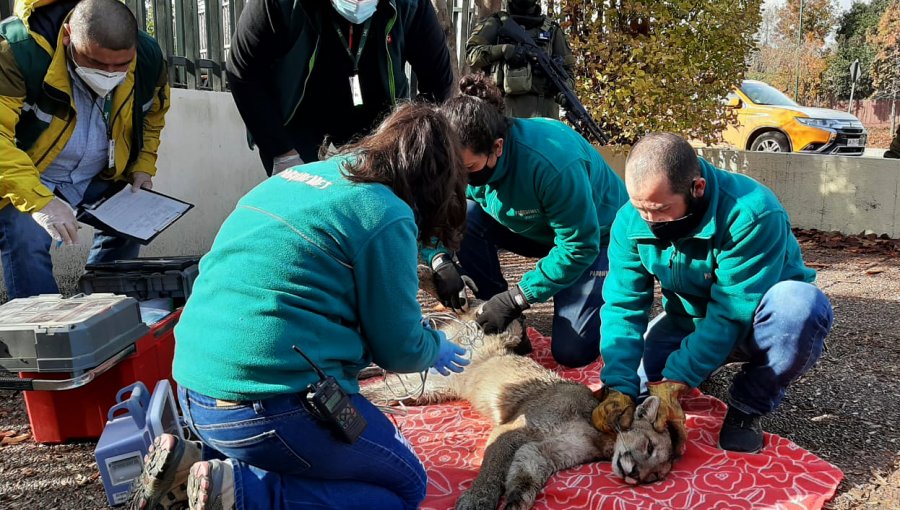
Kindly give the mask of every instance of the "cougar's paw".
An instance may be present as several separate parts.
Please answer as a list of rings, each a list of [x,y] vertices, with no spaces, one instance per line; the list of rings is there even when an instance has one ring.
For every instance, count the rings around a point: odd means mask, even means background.
[[[519,491],[515,491],[507,494],[504,506],[504,510],[528,510],[533,507],[535,500],[534,495],[524,493]]]
[[[526,476],[521,475],[513,477],[507,483],[504,510],[527,510],[533,507],[535,501],[538,493],[541,487],[536,487],[534,481]]]
[[[495,498],[487,494],[480,493],[475,491],[469,490],[462,494],[456,503],[455,510],[496,510],[498,501]]]

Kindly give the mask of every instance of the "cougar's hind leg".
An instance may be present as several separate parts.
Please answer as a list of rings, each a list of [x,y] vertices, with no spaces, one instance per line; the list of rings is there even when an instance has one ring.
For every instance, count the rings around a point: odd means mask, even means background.
[[[456,510],[493,510],[497,508],[500,497],[503,493],[503,483],[517,450],[524,444],[536,439],[533,432],[529,429],[510,426],[512,424],[499,426],[494,430],[503,429],[499,434],[492,434],[492,440],[486,448],[483,461],[478,475],[471,486],[458,500],[456,504]]]
[[[415,395],[410,399],[403,401],[407,405],[422,405],[435,404],[460,399],[456,385],[453,384],[453,380],[457,375],[444,376],[436,374],[428,374],[425,383],[425,390],[419,395]]]
[[[451,382],[451,376],[443,376],[432,374],[428,374],[423,385],[421,373],[400,374],[388,373],[383,381],[374,381],[364,385],[360,389],[360,393],[371,402],[377,405],[396,405],[401,402],[405,405],[414,406],[431,404],[454,400],[459,398]]]
[[[588,430],[577,427],[578,430],[564,430],[552,438],[525,444],[517,451],[511,464],[505,485],[505,510],[526,510],[532,508],[538,495],[552,475],[557,472],[599,458],[601,453],[596,446],[595,440]]]

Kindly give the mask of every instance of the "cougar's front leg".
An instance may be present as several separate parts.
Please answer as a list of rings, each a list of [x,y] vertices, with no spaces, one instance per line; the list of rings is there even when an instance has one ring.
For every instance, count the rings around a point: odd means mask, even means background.
[[[578,427],[579,430],[564,430],[551,439],[526,444],[517,451],[511,464],[505,485],[505,510],[526,510],[532,508],[538,495],[553,474],[567,468],[597,459],[602,456],[592,436],[592,431]]]
[[[535,439],[534,433],[526,428],[517,428],[513,423],[496,427],[504,430],[498,434],[492,434],[493,441],[487,446],[479,473],[472,485],[458,500],[456,504],[456,510],[495,510],[503,491],[503,483],[517,450],[523,445]]]

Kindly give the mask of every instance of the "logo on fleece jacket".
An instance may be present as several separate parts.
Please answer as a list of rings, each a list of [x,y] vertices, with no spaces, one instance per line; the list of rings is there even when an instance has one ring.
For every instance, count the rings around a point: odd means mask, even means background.
[[[523,210],[515,211],[516,216],[527,219],[537,217],[541,214],[539,209],[529,209]]]
[[[329,187],[334,183],[320,176],[313,175],[305,172],[300,172],[296,170],[290,169],[278,174],[278,177],[294,182],[301,182],[318,189],[323,190]]]

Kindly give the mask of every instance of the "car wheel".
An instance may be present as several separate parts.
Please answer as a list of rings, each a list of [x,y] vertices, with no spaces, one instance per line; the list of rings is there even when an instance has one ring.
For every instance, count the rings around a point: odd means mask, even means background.
[[[756,138],[751,145],[751,151],[768,152],[790,152],[790,146],[787,137],[783,134],[779,132],[766,132]]]

